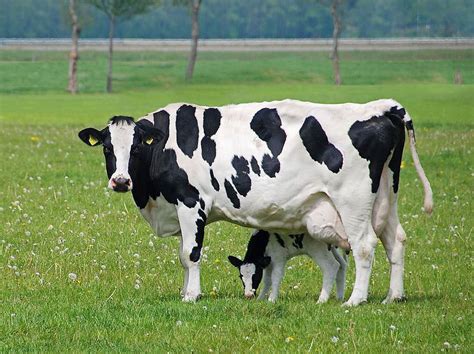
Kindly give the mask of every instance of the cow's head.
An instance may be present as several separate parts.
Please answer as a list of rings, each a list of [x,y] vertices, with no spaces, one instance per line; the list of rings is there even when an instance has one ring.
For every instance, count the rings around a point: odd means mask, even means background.
[[[239,275],[244,287],[244,294],[246,298],[250,298],[254,297],[262,278],[263,273],[263,269],[267,267],[271,263],[271,258],[267,256],[262,257],[258,259],[253,262],[245,262],[236,257],[232,256],[228,256],[229,262],[239,270]]]
[[[153,147],[162,139],[164,134],[159,130],[153,127],[152,123],[146,120],[134,122],[133,118],[124,116],[115,116],[109,122],[108,126],[102,130],[98,130],[93,128],[87,128],[79,132],[79,138],[85,143],[90,146],[97,146],[102,145],[106,163],[106,169],[109,180],[108,187],[118,192],[125,192],[130,191],[133,187],[133,181],[136,177],[139,165],[145,163],[149,163]]]

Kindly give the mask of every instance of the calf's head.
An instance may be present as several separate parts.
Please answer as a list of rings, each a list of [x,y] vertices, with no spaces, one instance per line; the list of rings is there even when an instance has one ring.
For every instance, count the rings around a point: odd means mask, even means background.
[[[86,128],[79,132],[79,138],[85,143],[90,146],[97,146],[102,145],[105,159],[107,173],[109,180],[108,187],[117,192],[126,192],[132,190],[133,186],[133,182],[136,178],[139,165],[150,163],[151,157],[151,152],[154,146],[162,139],[164,134],[159,130],[153,127],[152,123],[146,120],[134,122],[133,118],[124,116],[116,116],[109,120],[108,126],[101,130],[93,128]]]
[[[244,294],[246,298],[250,298],[254,297],[262,278],[263,273],[263,269],[267,267],[271,261],[271,257],[265,256],[250,262],[243,261],[236,257],[232,256],[228,256],[229,262],[239,270],[239,275],[241,280],[244,287]]]

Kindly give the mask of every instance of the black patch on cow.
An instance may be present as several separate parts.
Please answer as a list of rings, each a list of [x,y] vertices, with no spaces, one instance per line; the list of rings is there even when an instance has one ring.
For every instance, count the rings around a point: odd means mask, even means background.
[[[220,186],[217,180],[214,175],[212,168],[210,171],[211,183],[213,187],[216,191],[219,191],[220,190]]]
[[[195,262],[199,261],[201,253],[204,237],[204,233],[206,220],[207,218],[205,213],[201,210],[198,211],[199,217],[196,221],[196,226],[197,228],[195,236],[195,240],[197,244],[195,247],[194,246],[190,255],[190,261]]]
[[[399,125],[402,124],[402,136],[403,134],[403,126],[402,122],[396,115],[385,115],[379,116],[374,116],[367,120],[363,121],[356,121],[350,128],[348,133],[353,145],[358,151],[361,157],[369,161],[369,174],[372,181],[371,191],[375,194],[378,190],[383,167],[391,152],[401,140]],[[399,157],[401,162],[401,154]]]
[[[209,137],[216,134],[220,126],[221,116],[222,118],[220,111],[216,108],[208,108],[204,111],[203,118],[203,124],[204,132],[205,136],[209,136]]]
[[[285,248],[285,246],[286,248],[285,243],[281,236],[277,233],[274,234],[276,238],[278,243],[279,243],[281,247]]]
[[[280,163],[277,157],[272,157],[268,154],[265,154],[262,159],[262,168],[266,174],[270,177],[275,177],[276,173],[280,172]]]
[[[225,178],[224,185],[226,192],[226,194],[229,199],[232,203],[235,209],[236,207],[236,209],[240,208],[240,201],[238,197],[237,193],[231,183],[226,179]]]
[[[301,249],[303,248],[303,244],[304,234],[298,234],[294,235],[290,235],[290,236],[293,240],[292,245],[296,248]]]
[[[200,198],[199,200],[200,208],[204,210],[205,208],[205,204],[204,200]]]
[[[404,123],[403,118],[406,113],[404,109],[396,109],[396,107],[392,107],[389,112],[385,114],[391,121],[396,128],[397,132],[398,132],[397,136],[396,145],[389,163],[389,167],[393,173],[393,189],[394,193],[398,193],[401,165],[402,159],[405,140],[404,126],[407,126],[407,123]],[[414,126],[411,124],[412,130]],[[409,123],[413,123],[410,120]]]
[[[244,263],[256,263],[260,259],[264,257],[266,248],[268,243],[270,234],[264,230],[257,230],[251,237],[248,243],[246,253],[243,260]]]
[[[120,123],[130,125],[134,123],[134,119],[132,117],[126,116],[115,116],[110,119],[110,124],[114,124],[116,125]]]
[[[276,109],[264,108],[256,113],[250,123],[250,127],[257,135],[260,139],[266,142],[268,147],[272,154],[273,158],[267,154],[263,157],[267,156],[265,163],[262,159],[262,167],[265,173],[271,177],[275,177],[276,173],[278,173],[280,169],[280,164],[278,160],[278,156],[282,152],[286,139],[286,133],[281,127],[281,120]],[[271,159],[271,167],[269,164]],[[266,163],[267,170],[265,167]]]
[[[201,141],[201,151],[203,159],[211,166],[215,160],[216,154],[216,143],[211,137],[216,134],[219,128],[221,119],[221,114],[219,110],[215,108],[207,108],[204,112],[203,116],[203,120],[204,136]]]
[[[192,158],[193,152],[197,149],[198,145],[199,131],[197,120],[195,116],[196,108],[192,106],[188,105],[183,105],[177,110],[176,121],[176,125],[177,143],[182,152],[189,157]]]
[[[154,127],[160,130],[164,133],[164,137],[163,139],[164,141],[163,146],[165,146],[169,136],[170,117],[169,113],[164,110],[162,110],[157,112],[153,113],[154,121]]]
[[[286,138],[286,133],[281,127],[281,120],[276,109],[263,108],[256,113],[250,124],[251,129],[258,135],[260,139],[266,142],[268,147],[274,156],[278,156],[282,151]]]
[[[259,176],[260,176],[261,170],[260,172],[260,168],[256,159],[253,155],[251,161],[251,167],[253,172]]]
[[[204,136],[201,141],[201,150],[202,158],[211,166],[213,163],[215,159],[216,155],[216,143],[210,137]]]
[[[199,200],[199,192],[194,186],[190,184],[187,173],[179,167],[176,157],[176,152],[172,149],[166,149],[163,151],[155,151],[150,170],[150,174],[154,186],[156,186],[169,203],[177,204],[179,200],[188,207],[191,208],[195,206]]]
[[[251,188],[251,180],[249,176],[250,171],[248,161],[243,157],[234,156],[232,160],[232,165],[236,171],[236,175],[232,177],[232,182],[239,194],[245,197]]]
[[[322,164],[324,163],[331,172],[336,173],[342,168],[343,162],[343,158],[342,154],[334,145],[330,143],[326,134],[322,127],[316,118],[312,116],[308,116],[299,131],[299,134],[305,147],[312,159]]]

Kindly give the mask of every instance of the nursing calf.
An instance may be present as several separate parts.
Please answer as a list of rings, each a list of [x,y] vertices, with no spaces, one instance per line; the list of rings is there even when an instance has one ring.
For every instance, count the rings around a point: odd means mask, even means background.
[[[231,264],[238,268],[244,288],[244,293],[247,298],[253,297],[263,277],[264,286],[258,297],[261,301],[267,297],[269,301],[274,302],[278,299],[280,285],[284,274],[287,261],[292,258],[299,255],[308,255],[321,268],[323,279],[322,288],[317,303],[325,303],[329,298],[334,283],[336,280],[337,299],[342,300],[344,295],[347,258],[345,254],[341,256],[335,248],[323,242],[303,234],[291,235],[282,235],[259,230],[252,233],[243,261],[233,256],[228,257]]]
[[[380,100],[362,104],[344,104],[328,105],[288,100],[280,101],[209,107],[186,104],[173,104],[149,114],[136,122],[131,117],[115,116],[103,130],[88,128],[81,131],[78,136],[89,146],[103,146],[110,189],[119,192],[132,192],[135,203],[156,234],[162,236],[181,235],[180,259],[185,271],[183,293],[185,301],[195,301],[200,295],[200,259],[206,225],[217,220],[226,220],[244,226],[285,234],[305,234],[326,243],[352,248],[356,267],[356,278],[352,294],[345,304],[356,305],[366,300],[373,257],[377,238],[372,223],[373,211],[380,203],[379,232],[391,265],[390,287],[386,302],[403,298],[403,258],[405,234],[398,220],[397,203],[400,170],[406,127],[410,138],[410,147],[417,171],[425,188],[425,210],[431,213],[432,203],[431,190],[416,153],[412,121],[402,106],[394,100]],[[330,199],[340,218],[348,239],[325,234],[318,219],[318,202],[322,197]],[[376,197],[380,188],[388,189],[388,197],[377,202]],[[383,181],[393,181],[386,186]]]

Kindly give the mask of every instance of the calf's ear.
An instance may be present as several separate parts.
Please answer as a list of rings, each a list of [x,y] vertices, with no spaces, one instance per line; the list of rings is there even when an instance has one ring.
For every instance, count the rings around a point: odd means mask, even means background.
[[[102,144],[103,140],[102,138],[102,134],[99,130],[92,128],[88,128],[81,130],[78,134],[79,138],[85,143],[90,146],[96,146]]]
[[[230,263],[234,266],[238,268],[243,264],[243,261],[242,261],[236,257],[232,256],[228,256],[228,259]]]
[[[264,257],[260,259],[259,259],[258,263],[262,268],[266,268],[270,263],[271,262],[271,258],[272,257],[266,256]]]

